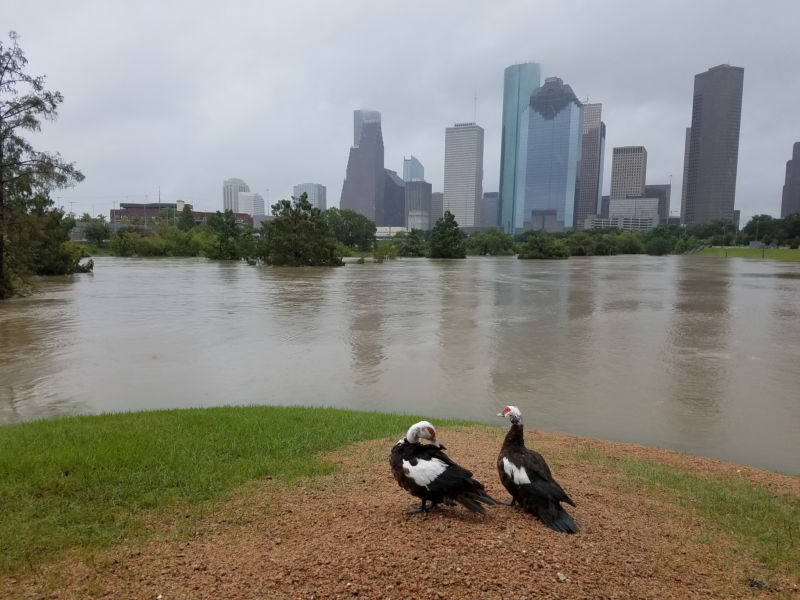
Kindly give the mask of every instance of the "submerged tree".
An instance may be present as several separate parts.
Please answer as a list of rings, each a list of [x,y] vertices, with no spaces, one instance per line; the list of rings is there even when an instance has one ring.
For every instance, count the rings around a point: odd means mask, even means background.
[[[60,92],[44,89],[44,76],[32,77],[25,72],[27,60],[17,41],[17,33],[10,31],[11,44],[0,43],[0,300],[13,292],[12,280],[17,274],[6,270],[7,257],[18,265],[33,265],[35,271],[42,271],[38,267],[43,259],[50,264],[43,270],[48,273],[56,264],[65,274],[79,270],[80,253],[75,257],[75,248],[62,246],[68,242],[63,236],[65,222],[63,212],[54,209],[49,195],[52,190],[65,187],[83,179],[83,175],[70,163],[64,162],[59,155],[37,151],[21,134],[40,131],[42,119],[56,119],[58,106],[64,100]],[[38,231],[45,234],[54,229],[57,234],[58,246],[64,260],[52,261],[53,257],[31,255],[28,249],[20,247],[16,241],[20,237],[13,233],[32,224],[26,223],[31,212],[36,212],[37,222],[53,218],[57,224],[52,229],[41,222]]]
[[[466,247],[464,235],[460,230],[457,222],[453,214],[449,211],[445,211],[444,216],[435,223],[431,236],[430,243],[429,258],[466,258]]]
[[[336,241],[330,233],[327,223],[320,210],[311,204],[305,194],[291,200],[284,199],[271,206],[271,212],[275,218],[262,224],[260,247],[257,256],[267,264],[294,266],[337,266],[343,264],[336,251]]]

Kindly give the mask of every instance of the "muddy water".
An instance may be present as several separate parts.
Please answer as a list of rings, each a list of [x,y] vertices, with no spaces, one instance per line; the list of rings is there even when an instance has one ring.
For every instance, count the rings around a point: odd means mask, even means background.
[[[493,415],[506,403],[520,406],[526,426],[670,448],[800,474],[800,264],[739,259],[659,258],[636,256],[536,262],[504,258],[471,258],[464,261],[401,260],[333,269],[272,269],[191,259],[96,259],[95,274],[41,281],[39,295],[0,303],[0,424],[64,415],[229,404],[286,404],[319,405],[464,418],[502,425]]]

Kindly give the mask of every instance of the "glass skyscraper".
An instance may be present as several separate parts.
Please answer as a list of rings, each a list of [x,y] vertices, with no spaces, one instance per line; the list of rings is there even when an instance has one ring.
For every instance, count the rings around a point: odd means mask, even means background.
[[[525,179],[517,187],[517,198],[524,198],[520,216],[524,229],[558,231],[574,227],[574,211],[579,190],[578,183],[581,155],[583,128],[583,106],[570,87],[557,77],[546,78],[544,85],[531,95],[524,141],[527,146],[525,161]]]
[[[719,65],[695,76],[692,117],[686,174],[686,192],[682,222],[689,226],[706,223],[718,219],[733,220],[737,169],[743,86],[743,68],[726,65]]]
[[[800,213],[800,142],[796,142],[793,146],[793,151],[792,158],[786,164],[785,182],[782,193],[781,218],[785,218],[791,215]]]
[[[378,111],[355,110],[354,115],[354,133],[359,135],[358,139],[350,151],[347,167],[346,177],[343,186],[340,201],[340,208],[353,210],[365,216],[377,224],[382,223],[384,218],[384,196],[385,184],[384,161],[384,150],[380,118]]]
[[[596,103],[583,103],[583,129],[578,199],[575,208],[575,229],[583,228],[586,217],[600,214],[602,182],[604,160],[605,126],[601,119],[602,104]]]
[[[407,182],[414,181],[424,181],[424,168],[421,162],[415,157],[412,155],[408,157],[404,157],[403,174],[403,180]]]
[[[499,219],[500,226],[509,234],[522,227],[522,198],[518,197],[519,182],[525,180],[525,154],[527,149],[523,141],[523,116],[527,114],[531,95],[540,86],[540,65],[536,63],[522,63],[507,67],[504,72],[504,88],[501,149]]]

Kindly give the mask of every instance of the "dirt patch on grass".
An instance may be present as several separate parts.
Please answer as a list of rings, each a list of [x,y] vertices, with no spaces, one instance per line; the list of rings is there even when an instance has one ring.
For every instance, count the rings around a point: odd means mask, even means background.
[[[87,558],[72,558],[46,568],[30,579],[0,581],[1,597],[58,598],[214,598],[423,598],[427,599],[614,598],[719,598],[800,597],[794,580],[770,575],[751,558],[734,552],[731,542],[694,514],[647,490],[632,490],[614,465],[586,459],[587,454],[640,457],[707,473],[745,477],[782,493],[800,494],[800,480],[742,466],[632,445],[609,443],[572,436],[527,431],[529,445],[544,453],[557,479],[578,506],[569,510],[582,530],[576,535],[557,534],[519,510],[505,506],[489,507],[486,516],[472,515],[460,507],[440,507],[424,515],[404,514],[417,501],[398,487],[386,463],[393,439],[357,444],[326,458],[342,466],[336,474],[285,486],[269,479],[249,487],[197,525],[197,533],[181,540],[155,540],[141,547],[116,547]],[[473,471],[497,500],[509,499],[495,471],[495,461],[505,430],[485,427],[452,428],[437,432],[452,458]]]

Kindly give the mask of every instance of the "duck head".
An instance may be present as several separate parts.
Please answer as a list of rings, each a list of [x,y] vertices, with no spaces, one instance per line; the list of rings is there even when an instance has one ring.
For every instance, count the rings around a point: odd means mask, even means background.
[[[505,417],[509,419],[513,424],[522,424],[522,416],[520,410],[515,406],[506,406],[501,413],[496,414],[499,417]]]
[[[423,439],[428,439],[434,446],[442,448],[436,437],[436,431],[433,425],[427,421],[420,421],[410,427],[405,437],[406,440],[410,443],[418,443]]]

